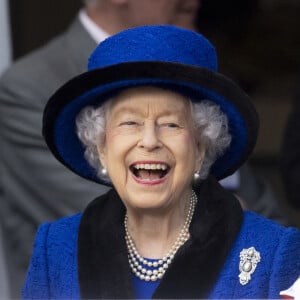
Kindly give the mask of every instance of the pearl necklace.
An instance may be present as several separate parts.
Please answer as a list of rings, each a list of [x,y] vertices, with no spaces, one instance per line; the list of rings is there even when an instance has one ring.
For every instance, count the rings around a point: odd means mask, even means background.
[[[139,254],[131,237],[129,233],[128,226],[128,217],[127,212],[124,220],[125,234],[125,238],[127,246],[129,264],[132,271],[136,276],[142,280],[147,281],[156,281],[162,278],[173,259],[175,255],[178,250],[190,237],[189,228],[197,201],[197,197],[194,191],[192,189],[192,194],[190,198],[190,203],[188,211],[185,222],[176,240],[169,251],[163,258],[156,260],[152,260],[150,261],[144,258]],[[147,269],[146,267],[150,267],[152,269]]]

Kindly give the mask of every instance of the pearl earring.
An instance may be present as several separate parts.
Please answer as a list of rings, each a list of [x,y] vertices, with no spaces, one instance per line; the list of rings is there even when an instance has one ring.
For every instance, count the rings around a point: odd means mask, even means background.
[[[108,172],[107,171],[107,170],[104,166],[101,170],[101,174],[104,176],[106,176]]]
[[[198,171],[194,173],[194,180],[196,180],[194,181],[199,180],[200,176]]]

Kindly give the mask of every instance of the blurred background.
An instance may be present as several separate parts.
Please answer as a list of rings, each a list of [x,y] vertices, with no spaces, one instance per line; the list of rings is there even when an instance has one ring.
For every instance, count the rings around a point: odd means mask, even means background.
[[[237,81],[252,98],[260,116],[260,132],[256,148],[250,159],[251,164],[257,173],[269,179],[280,203],[283,212],[300,228],[300,214],[286,204],[279,168],[279,154],[287,118],[292,106],[296,91],[300,84],[300,17],[300,0],[208,0],[204,2],[198,18],[198,25],[199,31],[205,34],[216,46],[219,56],[219,65],[220,71]]]
[[[252,98],[255,103],[261,119],[261,127],[258,142],[250,161],[256,171],[269,179],[281,203],[283,210],[300,226],[300,216],[285,204],[285,198],[278,169],[279,153],[283,131],[297,84],[296,80],[300,67],[300,0],[202,0],[202,8],[199,13],[197,26],[200,32],[207,36],[216,47],[219,54],[219,68],[221,72],[229,76],[241,85]],[[1,64],[4,65],[40,46],[65,29],[77,12],[82,0],[63,1],[55,0],[48,1],[30,0],[25,1],[15,0],[1,0],[0,17],[2,35],[3,39],[8,36],[7,42],[0,45]],[[8,15],[3,14],[7,9]]]

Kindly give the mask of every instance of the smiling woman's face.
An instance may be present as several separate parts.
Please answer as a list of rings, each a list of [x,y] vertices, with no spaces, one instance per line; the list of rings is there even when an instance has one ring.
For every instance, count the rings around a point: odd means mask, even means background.
[[[176,93],[158,88],[146,87],[139,87],[126,90],[119,94],[114,100],[107,114],[106,138],[104,147],[98,149],[102,165],[107,168],[109,176],[127,209],[157,209],[168,207],[189,195],[194,172],[200,169],[203,154],[202,147],[198,147],[194,134],[190,104],[186,98]]]

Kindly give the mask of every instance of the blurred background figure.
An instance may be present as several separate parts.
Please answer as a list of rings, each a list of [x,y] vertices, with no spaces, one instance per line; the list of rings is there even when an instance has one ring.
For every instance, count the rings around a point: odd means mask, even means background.
[[[11,61],[11,47],[10,32],[8,8],[8,4],[7,0],[1,0],[0,3],[0,29],[1,39],[2,41],[0,45],[0,76],[4,70],[8,67]]]
[[[1,148],[1,184],[0,214],[9,280],[11,284],[11,297],[18,299],[31,253],[33,239],[37,226],[42,222],[55,219],[80,211],[86,206],[87,202],[106,190],[103,186],[91,183],[69,172],[50,155],[41,135],[42,117],[44,106],[50,95],[65,82],[76,75],[85,71],[88,57],[98,43],[110,35],[131,27],[149,24],[170,24],[193,29],[200,2],[196,0],[157,0],[153,1],[145,0],[86,0],[84,8],[80,10],[76,18],[65,32],[44,46],[15,62],[3,75],[0,81],[0,103],[1,117],[0,126]]]
[[[261,175],[252,167],[251,163],[247,162],[239,170],[232,175],[224,179],[220,182],[223,186],[237,195],[244,210],[250,210],[255,212],[266,217],[283,225],[289,225],[289,221],[285,214],[280,210],[278,198],[274,190],[271,182],[265,176]]]

